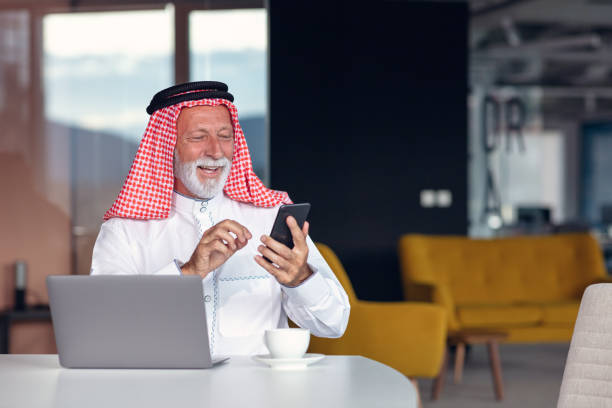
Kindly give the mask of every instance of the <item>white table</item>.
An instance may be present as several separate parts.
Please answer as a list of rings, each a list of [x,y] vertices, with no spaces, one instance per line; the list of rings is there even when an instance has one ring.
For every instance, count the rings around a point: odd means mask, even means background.
[[[57,355],[1,355],[0,360],[0,407],[21,408],[49,408],[144,407],[148,408],[201,407],[223,408],[238,407],[279,407],[288,408],[311,407],[319,408],[366,407],[392,407],[417,408],[416,394],[412,383],[404,376],[390,367],[369,359],[357,356],[327,356],[323,360],[301,371],[285,371],[273,370],[247,357],[233,357],[227,362],[211,369],[197,370],[153,370],[65,369],[59,366]]]

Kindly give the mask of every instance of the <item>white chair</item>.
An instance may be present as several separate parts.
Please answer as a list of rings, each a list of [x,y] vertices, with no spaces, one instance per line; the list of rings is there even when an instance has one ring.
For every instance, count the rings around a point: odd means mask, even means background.
[[[605,408],[612,407],[612,283],[591,285],[586,290],[583,295],[569,350],[564,372],[557,408]]]

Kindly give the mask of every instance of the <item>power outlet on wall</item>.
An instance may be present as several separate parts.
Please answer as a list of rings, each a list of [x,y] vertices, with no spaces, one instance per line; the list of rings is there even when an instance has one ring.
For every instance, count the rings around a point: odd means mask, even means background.
[[[421,190],[420,195],[420,203],[422,207],[427,208],[431,208],[436,206],[436,194],[434,190]]]
[[[451,191],[446,189],[441,189],[443,190],[437,190],[436,193],[437,205],[440,207],[447,208],[451,206],[452,204],[452,195]]]
[[[420,195],[420,201],[421,207],[426,208],[432,208],[436,207],[445,208],[452,206],[452,193],[450,190],[446,189],[435,190],[431,189],[427,189],[425,190],[421,190]]]

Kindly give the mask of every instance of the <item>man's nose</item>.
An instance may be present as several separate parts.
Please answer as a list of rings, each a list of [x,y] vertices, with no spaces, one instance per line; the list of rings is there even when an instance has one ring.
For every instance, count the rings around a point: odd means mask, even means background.
[[[209,139],[209,143],[207,147],[206,155],[213,158],[214,159],[220,159],[223,155],[223,154],[219,140],[217,137],[212,137]]]

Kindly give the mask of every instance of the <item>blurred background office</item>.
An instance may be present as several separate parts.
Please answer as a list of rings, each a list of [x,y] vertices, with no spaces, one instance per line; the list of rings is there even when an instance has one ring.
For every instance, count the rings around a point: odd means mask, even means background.
[[[44,279],[48,274],[87,274],[102,216],[118,194],[148,120],[145,108],[154,93],[175,83],[199,80],[225,81],[234,95],[257,175],[270,187],[288,191],[294,201],[312,202],[312,238],[329,244],[342,260],[359,299],[378,301],[404,301],[397,242],[403,234],[455,235],[476,238],[587,233],[595,236],[607,268],[612,268],[612,187],[607,176],[612,172],[612,0],[331,1],[195,0],[0,0],[0,309],[9,310],[15,305],[16,267],[26,268],[26,303],[31,309],[48,303]],[[11,353],[55,353],[51,325],[44,321],[13,321],[9,347]],[[564,364],[562,360],[550,382],[558,385]]]

